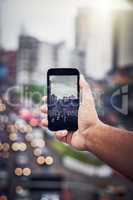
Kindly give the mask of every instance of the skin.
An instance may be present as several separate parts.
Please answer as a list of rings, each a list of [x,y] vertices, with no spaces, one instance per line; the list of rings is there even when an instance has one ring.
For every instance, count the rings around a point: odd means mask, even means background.
[[[78,150],[83,150],[92,152],[94,154],[120,173],[128,178],[133,181],[133,161],[132,157],[133,147],[133,132],[122,129],[115,128],[107,125],[100,121],[97,113],[95,107],[94,101],[91,90],[87,82],[83,77],[80,81],[80,87],[82,95],[82,102],[80,105],[78,113],[78,130],[71,134],[66,130],[62,130],[55,132],[56,138],[61,141],[66,143]],[[47,104],[44,104],[41,108],[41,111],[47,114]],[[46,128],[48,125],[48,120],[43,118],[42,123]],[[45,103],[48,101],[46,95],[43,99]]]

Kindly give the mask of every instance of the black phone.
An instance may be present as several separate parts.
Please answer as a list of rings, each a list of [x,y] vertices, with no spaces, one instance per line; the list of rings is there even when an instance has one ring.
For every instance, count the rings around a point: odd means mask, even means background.
[[[78,126],[78,119],[79,99],[79,91],[80,93],[79,86],[79,71],[75,68],[52,68],[48,70],[47,75],[47,83],[48,109],[48,128],[52,131],[63,130],[65,129],[69,131],[73,131],[77,130]]]

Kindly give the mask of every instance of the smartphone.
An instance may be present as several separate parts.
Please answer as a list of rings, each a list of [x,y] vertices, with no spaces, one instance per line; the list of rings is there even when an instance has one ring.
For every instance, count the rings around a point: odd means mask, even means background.
[[[48,106],[48,128],[52,131],[63,130],[65,129],[69,131],[73,131],[77,130],[78,126],[78,119],[79,99],[79,71],[75,68],[52,68],[48,70],[47,75],[47,86]]]

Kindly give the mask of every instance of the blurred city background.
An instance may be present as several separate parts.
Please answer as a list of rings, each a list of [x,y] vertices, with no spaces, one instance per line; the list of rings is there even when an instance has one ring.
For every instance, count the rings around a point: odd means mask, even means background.
[[[90,84],[95,100],[98,113],[101,120],[111,125],[125,128],[129,130],[133,130],[133,25],[133,0],[56,0],[0,0],[0,200],[105,200],[133,200],[133,185],[126,179],[108,166],[89,152],[79,152],[64,144],[57,141],[54,137],[53,133],[42,127],[40,122],[44,115],[40,112],[39,108],[42,103],[42,96],[46,94],[46,76],[48,68],[53,67],[57,68],[62,67],[77,67]],[[128,103],[126,108],[122,106],[122,94],[127,97]]]

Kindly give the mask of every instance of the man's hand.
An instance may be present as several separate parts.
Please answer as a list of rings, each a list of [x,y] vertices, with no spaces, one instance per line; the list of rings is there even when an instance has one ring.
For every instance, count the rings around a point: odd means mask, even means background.
[[[92,95],[91,90],[88,84],[83,77],[80,80],[80,86],[82,98],[82,101],[79,108],[78,115],[78,130],[72,133],[70,133],[66,130],[60,130],[56,132],[55,133],[57,139],[63,142],[67,143],[71,145],[75,148],[79,150],[86,150],[87,148],[87,136],[90,131],[94,132],[95,128],[101,123],[98,117],[95,107],[94,100]],[[45,105],[41,107],[41,111],[47,114],[47,104],[45,104]],[[47,127],[48,125],[48,121],[45,119],[43,119],[42,122],[43,125]],[[47,97],[46,96],[42,99],[46,102],[47,101]]]
[[[99,119],[96,111],[94,102],[90,88],[86,81],[82,78],[80,81],[80,85],[82,97],[82,101],[80,107],[79,106],[78,119],[78,130],[73,133],[68,133],[68,131],[66,130],[58,131],[55,133],[57,138],[58,139],[63,142],[67,143],[71,145],[75,148],[79,150],[88,150],[90,151],[120,173],[131,179],[133,182],[133,161],[131,152],[133,152],[133,132],[109,126],[101,122]],[[47,114],[47,105],[44,105],[41,109],[43,112]],[[44,119],[42,122],[44,126],[48,126],[48,121]],[[47,97],[44,97],[44,101],[46,101]]]

